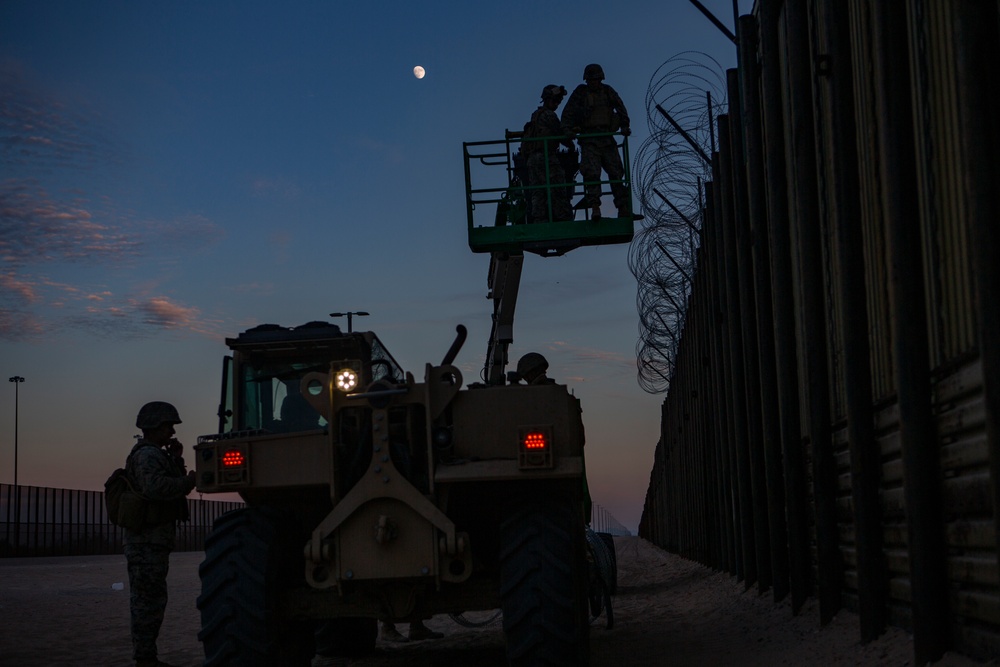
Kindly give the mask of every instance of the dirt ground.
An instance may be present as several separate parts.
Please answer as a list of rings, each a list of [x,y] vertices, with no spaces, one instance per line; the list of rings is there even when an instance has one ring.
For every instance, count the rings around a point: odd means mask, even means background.
[[[592,666],[647,667],[698,665],[748,665],[901,666],[913,664],[911,638],[896,628],[865,646],[858,644],[858,616],[843,611],[827,626],[820,629],[816,604],[810,601],[796,617],[786,604],[774,604],[769,596],[746,590],[735,579],[664,552],[638,537],[616,538],[620,588],[614,602],[615,627],[607,631],[603,615],[591,627]],[[128,630],[128,587],[124,556],[0,559],[0,664],[20,667],[66,665],[108,667],[131,666]],[[499,622],[482,628],[464,628],[445,615],[430,620],[427,626],[445,633],[444,639],[402,643],[379,642],[375,656],[351,662],[316,659],[314,666],[388,667],[505,666],[503,640]],[[159,644],[161,659],[179,667],[201,665],[202,653],[197,637],[200,619],[194,603],[199,591],[197,569],[202,553],[173,553],[169,578],[170,600]],[[985,664],[950,652],[938,665],[957,667]]]

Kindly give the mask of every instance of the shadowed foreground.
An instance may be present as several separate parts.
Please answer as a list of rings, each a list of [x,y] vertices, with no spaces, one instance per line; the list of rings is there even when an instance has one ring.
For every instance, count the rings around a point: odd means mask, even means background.
[[[774,604],[769,595],[746,590],[732,578],[666,553],[638,537],[616,538],[620,587],[615,602],[615,629],[606,631],[603,616],[591,628],[592,666],[650,667],[666,665],[912,665],[911,644],[905,632],[893,629],[865,647],[858,644],[857,616],[843,611],[828,627],[819,629],[816,606],[811,600],[796,618],[786,603]],[[115,667],[132,665],[128,632],[128,585],[123,555],[0,560],[0,666],[85,665]],[[429,627],[446,633],[442,640],[393,644],[379,641],[375,656],[348,662],[316,659],[314,665],[349,665],[357,667],[505,666],[504,645],[499,623],[480,629],[463,628],[444,615],[427,622]],[[201,552],[174,553],[171,559],[170,600],[159,644],[161,659],[183,667],[201,665],[202,653],[197,637],[200,619],[194,603],[199,591],[197,572]],[[981,663],[950,653],[937,665],[964,667]],[[111,587],[118,581],[125,585],[120,592]]]

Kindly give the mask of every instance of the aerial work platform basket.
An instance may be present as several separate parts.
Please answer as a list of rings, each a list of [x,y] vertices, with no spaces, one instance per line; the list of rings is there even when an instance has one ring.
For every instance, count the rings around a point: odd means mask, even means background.
[[[571,201],[579,201],[584,195],[584,187],[592,182],[574,182],[577,161],[575,152],[559,151],[559,160],[573,166],[566,169],[566,183],[552,183],[546,166],[546,182],[535,186],[528,183],[526,162],[522,149],[522,142],[538,141],[546,152],[550,140],[558,137],[523,138],[523,133],[508,130],[502,140],[463,143],[469,240],[470,249],[474,252],[530,252],[545,256],[559,255],[581,246],[627,243],[632,241],[635,217],[603,217],[592,220],[589,208],[573,209],[573,219],[552,221],[552,203],[554,197],[571,195]],[[614,136],[620,147],[625,171],[621,181],[631,195],[629,159],[627,138],[619,133],[605,133],[597,136]],[[544,190],[548,210],[540,215],[529,214],[532,191]],[[601,180],[600,184],[602,195],[610,193],[611,180]]]

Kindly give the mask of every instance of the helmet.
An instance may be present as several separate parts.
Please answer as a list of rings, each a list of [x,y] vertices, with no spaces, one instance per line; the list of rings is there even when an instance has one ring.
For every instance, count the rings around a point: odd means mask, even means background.
[[[603,69],[599,64],[590,64],[585,67],[583,78],[585,80],[594,79],[605,80],[605,75]]]
[[[136,420],[136,427],[143,430],[150,429],[154,429],[166,422],[174,424],[178,424],[182,423],[177,410],[172,404],[160,401],[155,401],[144,404],[139,411]]]
[[[535,352],[529,352],[521,357],[517,364],[517,373],[524,379],[529,381],[538,375],[546,371],[548,367],[548,363],[546,359],[542,354]]]
[[[560,85],[551,84],[542,89],[541,98],[544,101],[551,98],[558,98],[560,101],[567,93],[566,88]]]

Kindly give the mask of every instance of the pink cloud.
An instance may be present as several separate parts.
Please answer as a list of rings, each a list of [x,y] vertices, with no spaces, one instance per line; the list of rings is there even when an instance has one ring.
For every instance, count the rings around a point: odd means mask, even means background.
[[[0,308],[0,339],[13,341],[28,340],[35,338],[43,334],[45,329],[40,318],[30,313]]]
[[[630,368],[634,368],[636,362],[635,357],[623,355],[619,353],[599,349],[577,346],[561,341],[550,344],[549,349],[570,356],[573,361],[584,362],[596,362],[613,366],[624,365]]]
[[[79,201],[67,202],[61,201],[32,181],[9,179],[0,184],[0,252],[13,264],[24,265],[50,261],[114,261],[137,256],[142,245],[138,237],[109,221],[95,222],[95,212],[80,205]]]
[[[135,304],[138,311],[143,314],[143,323],[150,324],[170,329],[187,328],[196,321],[199,311],[195,308],[182,306],[173,302],[168,297],[153,297],[145,301]]]
[[[0,290],[15,295],[25,302],[30,303],[36,302],[39,298],[35,284],[18,278],[13,272],[7,272],[5,273],[0,273]]]

